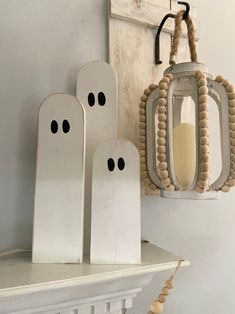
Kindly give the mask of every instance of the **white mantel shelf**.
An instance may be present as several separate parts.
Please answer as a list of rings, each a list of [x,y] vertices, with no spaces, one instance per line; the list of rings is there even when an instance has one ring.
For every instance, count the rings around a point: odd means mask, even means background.
[[[188,266],[189,262],[180,258],[169,252],[159,248],[149,243],[142,243],[142,265],[91,265],[86,257],[84,264],[32,264],[29,256],[0,259],[0,313],[20,313],[25,314],[38,313],[59,314],[57,313],[70,314],[93,314],[108,313],[117,314],[122,313],[122,309],[132,307],[132,300],[142,289],[145,285],[149,284],[153,276],[156,272],[173,269],[177,266],[179,260],[182,260],[181,266]]]

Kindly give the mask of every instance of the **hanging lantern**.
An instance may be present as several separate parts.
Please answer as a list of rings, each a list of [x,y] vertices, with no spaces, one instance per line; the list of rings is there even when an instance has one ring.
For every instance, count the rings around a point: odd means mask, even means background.
[[[195,45],[194,30],[191,18],[187,16],[186,21],[191,58],[191,62],[175,64],[179,41],[182,32],[181,25],[185,11],[180,11],[177,15],[175,20],[176,24],[170,57],[170,67],[164,71],[164,76],[157,86],[152,84],[145,90],[140,102],[140,148],[142,176],[145,183],[151,190],[161,189],[161,196],[179,198],[208,199],[217,199],[219,191],[228,192],[230,188],[235,185],[235,94],[233,86],[221,76],[217,76],[214,80],[204,64],[198,63]],[[210,128],[210,121],[213,117],[209,115],[209,109],[208,105],[210,98],[217,104],[219,116],[218,127],[220,133],[222,169],[216,178],[212,179],[210,140],[213,136],[213,132]],[[185,109],[191,114],[185,117]]]

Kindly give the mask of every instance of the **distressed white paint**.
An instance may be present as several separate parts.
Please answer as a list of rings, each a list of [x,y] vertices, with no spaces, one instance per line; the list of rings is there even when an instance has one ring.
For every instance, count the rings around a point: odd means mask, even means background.
[[[91,176],[92,162],[94,151],[98,145],[98,144],[107,139],[117,137],[117,82],[115,74],[111,66],[107,63],[100,61],[95,61],[85,65],[79,70],[77,81],[77,97],[83,104],[86,114],[86,161],[85,170],[86,174],[85,185],[85,249],[88,253],[90,244],[90,221],[91,199]],[[99,105],[98,98],[98,93],[103,92],[106,98],[106,103],[102,106]],[[88,97],[89,93],[93,93],[95,98],[95,104],[91,107],[88,102]]]
[[[141,255],[140,240],[141,236],[140,231],[140,184],[139,161],[139,154],[135,146],[127,140],[121,139],[113,139],[100,144],[94,154],[92,184],[92,216],[91,239],[91,263],[103,264],[134,263],[140,263],[141,259]],[[108,159],[114,162],[114,168],[111,172],[108,167]],[[119,169],[120,158],[123,158],[125,165],[124,169]]]
[[[38,138],[37,161],[34,215],[33,248],[33,262],[38,263],[76,263],[82,261],[83,249],[83,241],[84,177],[84,114],[82,106],[74,96],[63,94],[54,94],[45,99],[41,105],[39,112],[38,127]],[[62,126],[64,120],[68,120],[70,127],[69,133],[65,133]],[[52,133],[51,128],[51,122],[55,120],[59,128],[56,133]]]

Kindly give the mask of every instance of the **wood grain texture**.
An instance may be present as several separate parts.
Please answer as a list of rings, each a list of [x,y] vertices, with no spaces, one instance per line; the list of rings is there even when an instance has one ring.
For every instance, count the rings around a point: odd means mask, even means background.
[[[38,140],[37,161],[34,216],[33,247],[33,263],[77,263],[82,261],[83,253],[83,229],[84,163],[85,156],[84,143],[84,112],[81,105],[74,96],[62,94],[54,94],[45,99],[40,108],[38,124]],[[54,134],[51,130],[52,121],[58,126],[54,128]],[[69,124],[69,130],[65,128],[65,119]]]
[[[85,171],[86,173],[85,186],[85,245],[84,249],[87,254],[89,252],[90,244],[90,224],[91,216],[90,218],[91,204],[91,187],[92,165],[93,154],[97,146],[106,139],[117,137],[117,83],[116,76],[111,66],[107,63],[99,61],[95,61],[85,65],[79,70],[77,81],[77,97],[83,105],[86,113],[86,154]],[[105,96],[106,100],[105,104],[101,106],[99,103],[98,96],[102,92]],[[88,102],[88,96],[91,92],[94,96],[94,105],[90,106]]]
[[[126,18],[127,13],[131,14],[142,21],[143,17],[148,20],[152,18],[152,11],[144,8],[148,5],[147,0],[144,5],[137,6],[135,1],[128,1],[124,7],[123,0],[115,0],[110,2],[113,6],[113,10],[109,17],[109,61],[116,73],[118,78],[118,93],[119,97],[118,108],[118,133],[121,138],[126,138],[132,142],[138,147],[139,143],[139,106],[140,98],[143,93],[144,89],[148,87],[150,83],[158,83],[162,77],[164,71],[169,65],[169,59],[171,40],[171,34],[163,31],[161,35],[161,58],[163,64],[157,66],[154,62],[154,46],[156,30],[144,23],[131,20]],[[181,39],[177,62],[189,61],[189,51],[186,37]],[[161,16],[157,13],[154,17],[155,25],[159,25],[166,11],[170,12],[170,3],[168,9],[164,6]],[[157,1],[151,1],[151,4],[161,7],[162,3]],[[159,194],[146,189],[145,194]],[[115,17],[112,15],[116,12]]]
[[[139,159],[139,154],[135,146],[127,140],[121,139],[117,140],[113,139],[100,144],[94,154],[93,168],[92,197],[92,217],[91,240],[91,263],[96,264],[137,264],[141,262],[140,241],[141,243],[140,222],[140,182]],[[111,168],[108,167],[110,159],[113,164]],[[124,162],[120,163],[121,157]]]

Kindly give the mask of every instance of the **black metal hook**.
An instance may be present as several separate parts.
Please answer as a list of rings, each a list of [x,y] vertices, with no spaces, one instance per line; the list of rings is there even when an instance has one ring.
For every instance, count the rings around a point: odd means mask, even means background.
[[[165,16],[161,22],[158,28],[155,40],[155,63],[158,64],[162,64],[162,62],[160,59],[160,34],[165,23],[168,18],[175,18],[176,16],[177,15],[173,14],[170,13]],[[184,14],[183,17],[184,20],[187,19],[188,16],[190,11],[190,7],[189,3],[180,1],[176,2],[179,4],[185,5],[186,9]]]

